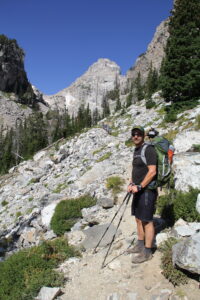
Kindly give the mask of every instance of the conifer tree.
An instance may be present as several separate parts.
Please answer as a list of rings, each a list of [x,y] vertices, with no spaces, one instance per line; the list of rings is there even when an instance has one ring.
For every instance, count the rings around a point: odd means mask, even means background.
[[[133,95],[132,91],[131,91],[126,98],[126,108],[130,106],[132,103]]]
[[[152,64],[153,63],[151,63],[149,71],[146,82],[145,87],[145,97],[146,99],[150,99],[153,93],[157,90],[158,86],[158,74],[156,70],[157,69],[153,69]]]
[[[115,110],[116,111],[120,110],[122,108],[121,103],[119,96],[118,96],[116,101],[116,105]]]
[[[110,109],[109,104],[106,98],[107,97],[103,97],[102,104],[103,111],[102,116],[104,118],[110,115]]]
[[[170,35],[167,42],[166,49],[166,55],[163,61],[161,69],[160,85],[165,101],[172,101],[178,107],[185,105],[192,104],[190,102],[200,97],[200,0],[176,0],[169,24],[169,31]]]
[[[142,84],[141,78],[141,74],[139,71],[138,74],[136,78],[134,83],[136,92],[136,96],[138,100],[139,101],[143,99],[144,99],[144,88]]]

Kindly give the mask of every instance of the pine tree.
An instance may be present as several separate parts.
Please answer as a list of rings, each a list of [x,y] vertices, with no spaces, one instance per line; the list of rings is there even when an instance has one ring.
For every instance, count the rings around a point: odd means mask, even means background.
[[[146,82],[145,87],[145,99],[150,99],[153,93],[157,90],[158,86],[158,74],[156,70],[157,69],[153,69],[152,64],[153,63],[151,63],[149,71]]]
[[[102,114],[102,118],[104,118],[110,115],[110,109],[109,104],[106,97],[103,97],[102,104],[103,113]]]
[[[144,88],[142,84],[141,77],[141,75],[139,71],[138,74],[136,78],[134,83],[136,92],[136,96],[138,100],[139,101],[143,99],[144,99]]]
[[[190,105],[192,101],[200,97],[200,0],[176,0],[169,24],[169,31],[170,35],[167,42],[166,49],[166,55],[162,63],[161,70],[160,85],[165,101],[171,101],[176,104],[177,108],[183,105]]]
[[[116,111],[120,110],[122,108],[120,99],[118,96],[117,98],[115,110]]]
[[[130,106],[131,104],[132,106],[133,95],[132,91],[131,91],[126,98],[126,108]]]

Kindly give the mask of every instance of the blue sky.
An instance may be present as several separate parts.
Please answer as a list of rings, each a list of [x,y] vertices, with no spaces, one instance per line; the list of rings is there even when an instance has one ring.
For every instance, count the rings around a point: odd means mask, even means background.
[[[133,65],[136,59],[141,53],[145,52],[148,44],[151,40],[157,26],[170,15],[170,11],[173,6],[173,0],[71,0],[0,0],[0,34],[4,34],[11,38],[15,38],[26,53],[25,60],[25,68],[30,82],[45,94],[54,94],[68,86],[86,71],[88,67],[100,58],[108,58],[116,62],[121,68],[123,75]]]

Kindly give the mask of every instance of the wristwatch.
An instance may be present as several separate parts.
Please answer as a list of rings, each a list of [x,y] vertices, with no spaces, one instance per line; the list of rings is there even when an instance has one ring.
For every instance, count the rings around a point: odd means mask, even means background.
[[[142,189],[142,186],[141,185],[137,185],[138,192],[139,191],[143,190]]]

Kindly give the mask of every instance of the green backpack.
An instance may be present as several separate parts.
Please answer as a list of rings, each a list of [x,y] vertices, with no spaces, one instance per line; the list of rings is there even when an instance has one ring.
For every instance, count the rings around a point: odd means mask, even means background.
[[[174,149],[170,142],[168,140],[161,136],[156,136],[151,142],[147,143],[145,143],[142,149],[141,154],[141,158],[144,163],[147,164],[145,154],[146,147],[153,146],[157,154],[157,174],[156,179],[151,182],[148,186],[149,189],[154,189],[158,187],[162,187],[164,185],[169,182],[171,173],[171,165],[168,158],[168,150],[173,148]]]

